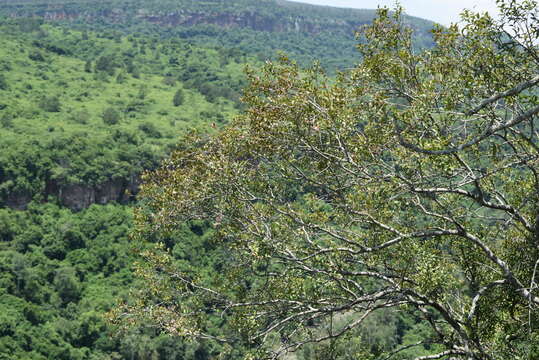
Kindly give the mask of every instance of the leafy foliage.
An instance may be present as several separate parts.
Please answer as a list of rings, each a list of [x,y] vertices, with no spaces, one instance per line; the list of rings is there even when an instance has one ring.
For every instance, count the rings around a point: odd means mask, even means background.
[[[418,347],[417,359],[453,358],[476,359],[537,358],[534,342],[539,333],[536,271],[539,263],[538,238],[537,118],[538,114],[537,1],[500,1],[501,19],[465,12],[463,26],[435,29],[436,47],[421,53],[414,51],[410,30],[399,13],[380,9],[378,18],[361,32],[365,40],[359,48],[363,60],[356,68],[331,80],[318,66],[304,72],[286,58],[250,74],[250,87],[245,91],[246,112],[222,132],[208,139],[193,137],[158,170],[147,175],[143,191],[143,204],[136,216],[140,239],[162,240],[153,251],[146,252],[143,278],[148,286],[139,292],[140,302],[122,309],[171,333],[196,338],[214,336],[209,325],[223,317],[236,332],[223,334],[223,341],[248,341],[254,348],[251,358],[279,358],[310,344],[324,356],[368,356],[363,343],[347,349],[338,343],[339,338],[355,330],[367,338],[362,328],[374,314],[390,318],[393,310],[407,313],[402,319],[415,330],[392,344],[372,343],[371,354],[381,359],[410,355],[411,348]],[[197,220],[210,225],[213,240],[227,255],[227,264],[213,278],[199,277],[196,271],[178,265],[163,239],[183,223]]]
[[[185,97],[182,89],[178,89],[175,94],[173,98],[173,105],[177,107],[177,106],[181,106],[184,102],[184,99]]]
[[[105,109],[102,115],[103,122],[108,125],[114,125],[118,123],[120,119],[120,114],[114,108],[110,108],[110,107]]]
[[[217,354],[221,348],[202,343],[186,343],[148,329],[132,329],[121,336],[111,336],[116,333],[102,314],[115,306],[117,299],[128,299],[127,292],[130,287],[135,285],[131,268],[133,261],[133,249],[128,236],[132,226],[132,211],[128,207],[116,205],[99,206],[95,205],[77,214],[53,204],[38,205],[31,204],[25,212],[0,209],[0,219],[2,242],[0,246],[0,305],[3,310],[0,314],[0,357],[12,359],[120,359],[183,359],[194,354]],[[192,244],[198,243],[196,234],[185,228],[181,236]]]
[[[40,100],[39,105],[44,111],[49,112],[60,112],[61,108],[61,104],[59,99],[57,96],[53,96],[49,97],[45,96]]]

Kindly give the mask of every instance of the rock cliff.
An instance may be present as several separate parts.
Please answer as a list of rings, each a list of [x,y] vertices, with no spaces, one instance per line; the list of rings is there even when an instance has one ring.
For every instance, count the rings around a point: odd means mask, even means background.
[[[82,184],[59,184],[53,180],[49,180],[46,185],[44,193],[44,198],[48,200],[51,196],[56,198],[62,205],[74,211],[79,211],[84,209],[93,204],[105,204],[111,202],[126,203],[134,199],[134,196],[138,193],[141,182],[141,178],[137,175],[133,175],[128,179],[116,179],[94,186]],[[21,192],[16,192],[9,194],[5,202],[5,206],[18,210],[24,210],[33,199],[32,194]]]
[[[176,2],[174,6],[165,2],[162,8],[151,1],[125,1],[121,2],[105,1],[95,1],[95,6],[89,6],[90,1],[56,1],[36,0],[32,1],[16,0],[10,1],[0,0],[0,11],[13,17],[32,16],[39,16],[48,21],[77,21],[92,22],[103,21],[115,23],[121,23],[147,21],[154,24],[171,27],[210,24],[226,28],[248,28],[256,31],[277,32],[302,32],[314,34],[324,31],[344,31],[350,34],[360,25],[370,21],[375,13],[371,10],[353,11],[357,16],[343,16],[344,10],[331,16],[326,14],[322,17],[319,12],[310,13],[311,9],[320,7],[292,3],[284,1],[260,1],[261,6],[252,5],[239,8],[232,5],[224,6],[218,2],[213,6],[209,5],[194,6],[185,0]],[[230,4],[241,3],[241,1],[231,1]],[[270,12],[267,7],[274,8]],[[304,8],[310,10],[305,13]]]

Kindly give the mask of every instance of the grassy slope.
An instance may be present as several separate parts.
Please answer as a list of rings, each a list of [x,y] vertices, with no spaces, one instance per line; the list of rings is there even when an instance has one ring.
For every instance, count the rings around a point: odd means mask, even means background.
[[[0,42],[0,63],[10,70],[4,72],[10,89],[2,92],[2,103],[16,114],[12,128],[2,130],[10,135],[33,136],[41,137],[54,136],[47,129],[67,133],[84,132],[91,136],[103,136],[112,130],[110,125],[104,124],[101,115],[106,108],[113,107],[123,113],[119,124],[115,128],[128,130],[135,128],[143,122],[151,122],[166,136],[162,139],[150,141],[158,145],[163,145],[174,140],[189,128],[198,128],[207,131],[211,119],[204,118],[201,113],[214,110],[217,106],[219,113],[234,114],[232,102],[223,99],[216,104],[210,103],[197,90],[185,89],[185,104],[178,107],[173,106],[172,99],[176,90],[183,87],[180,81],[175,85],[164,85],[162,74],[142,73],[138,79],[128,75],[123,83],[117,83],[114,76],[99,76],[99,74],[84,72],[85,61],[72,56],[63,56],[40,50],[18,39],[10,37],[1,37]],[[106,46],[108,52],[115,53],[131,49],[131,44],[124,38],[119,45],[109,40],[92,38],[88,40]],[[48,112],[40,108],[39,103],[41,97],[59,96],[62,109],[58,112]],[[232,63],[221,70],[225,73],[240,77],[242,64]],[[145,104],[140,112],[128,113],[125,107],[138,99]],[[209,65],[218,68],[216,50],[206,50],[205,59],[214,62]],[[45,61],[39,62],[28,59],[29,52],[39,51],[45,56]],[[75,116],[78,111],[87,111],[90,117],[86,123],[82,123]],[[151,67],[165,68],[167,57],[163,57]],[[59,29],[47,28],[52,37],[58,36]],[[139,60],[143,62],[150,62],[150,54]],[[73,33],[70,37],[81,37],[80,33]],[[139,95],[142,91],[146,93],[142,100]]]
[[[21,32],[15,24],[1,27],[3,35],[0,39],[0,73],[6,85],[0,91],[0,133],[0,199],[14,193],[37,194],[43,191],[50,179],[63,184],[85,184],[96,185],[117,178],[127,178],[155,165],[178,141],[182,134],[192,130],[209,132],[223,124],[237,113],[237,97],[243,78],[244,57],[229,60],[222,49],[192,46],[180,41],[160,42],[148,38],[118,37],[114,39],[43,25],[37,31]],[[112,108],[118,115],[118,122],[113,124],[104,120],[103,113]],[[109,70],[96,71],[97,64],[105,56],[113,64]],[[177,90],[183,91],[183,104],[174,107],[173,98]],[[45,104],[58,99],[59,106],[50,108]],[[89,60],[91,72],[85,71]]]

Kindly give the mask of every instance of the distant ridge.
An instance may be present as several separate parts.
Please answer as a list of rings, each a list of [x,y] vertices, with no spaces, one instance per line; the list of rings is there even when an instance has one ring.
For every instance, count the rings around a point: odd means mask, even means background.
[[[162,36],[176,36],[196,42],[214,43],[256,54],[263,58],[272,56],[281,49],[304,65],[318,58],[324,66],[331,70],[352,66],[356,58],[354,33],[360,26],[370,23],[376,14],[376,10],[338,8],[281,0],[208,0],[204,1],[184,0],[0,0],[0,15],[11,17],[42,17],[45,21],[68,22],[81,28],[107,28],[125,33],[136,33],[146,27],[141,23],[148,23],[153,26],[152,31]],[[417,47],[428,47],[432,42],[429,31],[435,23],[415,17],[407,17],[410,25],[415,31]]]

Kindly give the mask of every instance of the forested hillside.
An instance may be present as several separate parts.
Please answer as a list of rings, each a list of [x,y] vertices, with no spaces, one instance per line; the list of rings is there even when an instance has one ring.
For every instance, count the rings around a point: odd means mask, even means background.
[[[100,33],[79,32],[22,19],[5,21],[1,26],[0,52],[1,80],[0,95],[2,137],[0,141],[2,171],[0,175],[0,202],[21,209],[38,194],[44,199],[51,195],[70,208],[81,210],[92,203],[125,202],[137,188],[141,171],[155,167],[164,154],[177,144],[180,135],[192,130],[207,132],[222,124],[236,112],[243,80],[243,67],[248,58],[240,53],[231,54],[226,49],[194,46],[178,40],[159,41],[155,38],[134,36],[110,38]]]
[[[155,168],[172,149],[182,145],[181,136],[192,132],[204,134],[217,131],[240,110],[239,98],[246,79],[242,70],[246,63],[256,64],[256,60],[243,52],[220,47],[192,45],[178,38],[165,40],[136,33],[125,36],[103,32],[80,31],[53,24],[44,24],[41,19],[1,18],[0,23],[0,282],[0,359],[180,359],[218,353],[202,343],[188,344],[146,328],[133,329],[121,336],[115,336],[104,315],[113,304],[125,297],[133,284],[132,265],[135,258],[129,234],[132,230],[132,208],[143,171]],[[194,239],[186,253],[203,253]],[[202,236],[191,231],[187,225],[182,238]],[[200,269],[207,266],[202,258]]]
[[[277,51],[284,51],[304,66],[319,60],[328,71],[350,67],[358,60],[355,48],[356,41],[354,35],[358,28],[372,21],[376,11],[330,8],[279,0],[236,0],[232,1],[212,0],[206,1],[184,0],[177,1],[167,0],[109,0],[105,1],[83,0],[68,1],[64,0],[0,0],[0,13],[6,16],[18,17],[39,16],[50,22],[57,22],[81,29],[97,29],[107,31],[120,31],[124,33],[142,33],[182,39],[198,44],[218,44],[227,48],[240,50],[258,57],[262,60],[274,57]],[[433,45],[429,31],[434,24],[429,21],[408,16],[406,20],[415,30],[415,44],[419,49]]]

